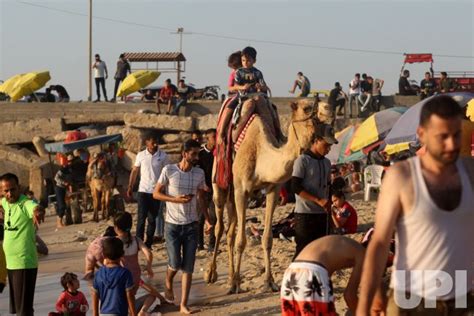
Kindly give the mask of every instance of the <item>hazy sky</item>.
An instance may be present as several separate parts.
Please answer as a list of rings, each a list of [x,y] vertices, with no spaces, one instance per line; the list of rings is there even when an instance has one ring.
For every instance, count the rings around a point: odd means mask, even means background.
[[[340,81],[345,88],[355,72],[365,72],[386,82],[384,94],[395,92],[404,52],[433,52],[435,61],[435,70],[474,70],[474,59],[441,57],[441,55],[474,56],[474,1],[302,1],[295,0],[281,1],[209,1],[93,0],[94,15],[93,28],[93,53],[100,53],[107,64],[112,78],[118,54],[127,51],[178,51],[178,36],[169,33],[179,27],[193,33],[184,37],[183,51],[187,60],[185,78],[197,86],[216,84],[225,89],[229,71],[226,60],[229,54],[250,44],[258,50],[256,67],[262,71],[275,96],[286,96],[297,71],[303,71],[310,79],[314,89],[331,89],[335,81]],[[45,69],[50,70],[52,78],[50,84],[60,83],[64,85],[73,99],[86,99],[88,66],[88,0],[45,1],[41,0],[0,0],[0,79],[5,80],[14,74]],[[408,66],[414,79],[420,80],[428,64]],[[388,52],[377,53],[323,49],[317,46]],[[158,80],[159,85],[168,77],[175,81],[175,75],[163,74]],[[202,35],[205,34],[243,38],[248,40],[238,40]],[[113,91],[113,79],[109,78],[107,85],[110,97]],[[270,41],[296,45],[270,44]]]

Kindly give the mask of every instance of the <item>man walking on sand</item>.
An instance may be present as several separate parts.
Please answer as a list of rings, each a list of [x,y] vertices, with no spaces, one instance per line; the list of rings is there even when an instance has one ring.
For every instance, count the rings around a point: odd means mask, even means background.
[[[155,134],[151,132],[145,135],[144,140],[146,145],[146,149],[137,154],[133,169],[130,174],[127,196],[131,198],[137,177],[140,175],[140,179],[137,197],[138,206],[137,219],[136,236],[145,242],[146,246],[151,249],[153,242],[153,238],[156,226],[156,220],[157,216],[160,211],[160,201],[153,199],[153,191],[156,184],[165,165],[169,163],[167,154],[158,148],[158,140]],[[145,224],[147,220],[146,239],[144,239],[145,233]]]
[[[198,164],[201,146],[196,140],[189,140],[184,143],[182,154],[182,160],[177,164],[172,164],[165,166],[154,190],[153,197],[166,202],[165,237],[168,256],[168,266],[165,287],[165,298],[174,302],[173,281],[178,270],[182,270],[182,293],[180,307],[180,313],[191,314],[188,302],[194,268],[198,239],[199,217],[198,204],[205,218],[208,233],[212,227],[209,221],[209,214],[204,206],[205,193],[210,190],[206,186],[204,170],[194,166]]]
[[[44,211],[38,204],[21,194],[18,177],[10,172],[0,177],[2,197],[1,204],[4,210],[5,222],[3,247],[5,255],[6,261],[10,294],[10,313],[22,316],[27,316],[34,315],[34,297],[38,266],[38,262],[35,238],[36,232],[35,226],[37,226],[44,221]]]
[[[387,310],[387,315],[474,315],[474,252],[472,246],[472,229],[474,225],[473,191],[474,169],[473,160],[459,158],[460,146],[462,111],[459,105],[449,96],[439,96],[428,101],[421,110],[420,123],[417,133],[421,142],[426,148],[426,154],[396,164],[387,171],[378,202],[375,221],[375,230],[364,263],[359,304],[357,308],[357,315],[367,315],[377,285],[381,280],[388,254],[390,241],[395,230],[396,244],[396,255],[391,280],[391,288]]]

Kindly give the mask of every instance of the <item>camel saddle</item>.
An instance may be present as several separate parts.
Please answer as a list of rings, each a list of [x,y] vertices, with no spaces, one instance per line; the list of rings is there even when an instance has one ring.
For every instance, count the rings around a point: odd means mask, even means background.
[[[231,121],[225,134],[225,138],[226,144],[218,144],[216,147],[216,171],[214,180],[221,189],[227,189],[232,180],[232,166],[233,158],[236,152],[245,138],[246,131],[252,122],[257,116],[261,117],[262,121],[266,124],[273,135],[280,141],[282,136],[279,125],[275,126],[274,122],[279,120],[276,108],[266,96],[259,93],[248,95],[244,101],[240,102],[235,110]],[[229,98],[224,101],[218,117],[218,131],[222,128],[222,122],[224,110],[229,102],[234,98]]]

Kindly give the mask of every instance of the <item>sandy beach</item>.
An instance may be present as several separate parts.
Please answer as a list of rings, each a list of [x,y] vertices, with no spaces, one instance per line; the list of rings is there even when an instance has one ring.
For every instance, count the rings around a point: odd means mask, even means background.
[[[236,295],[228,295],[227,276],[227,254],[225,238],[223,238],[220,247],[222,251],[218,257],[218,267],[219,279],[215,284],[207,285],[203,279],[203,274],[209,263],[211,257],[206,250],[197,253],[197,257],[190,301],[192,308],[202,315],[280,315],[279,293],[262,293],[264,265],[263,267],[263,252],[260,244],[256,240],[249,238],[242,262],[242,287],[246,292]],[[59,283],[60,276],[65,272],[74,272],[82,276],[84,269],[84,257],[87,246],[96,237],[102,234],[109,223],[103,222],[97,223],[90,221],[92,213],[85,213],[85,224],[69,226],[55,232],[55,216],[49,216],[41,227],[39,233],[49,247],[49,255],[40,257],[39,269],[35,300],[36,315],[45,315],[49,311],[53,311],[55,301],[62,289]],[[280,284],[285,270],[290,263],[294,252],[295,243],[274,238],[272,254],[272,270],[275,281]],[[363,202],[361,193],[352,196],[350,201],[358,212],[359,226],[359,231],[364,231],[373,224],[375,202]],[[153,248],[154,262],[153,267],[155,274],[153,281],[159,289],[163,290],[164,279],[167,263],[165,244],[155,244]],[[350,270],[345,270],[333,275],[333,280],[336,297],[336,306],[338,313],[343,315],[347,309],[341,297],[350,275]],[[275,209],[274,223],[285,217],[293,210],[294,204],[289,204]],[[0,297],[0,315],[8,315],[8,289]],[[259,222],[263,222],[264,211],[260,208],[248,210],[247,217],[257,217]],[[168,315],[179,315],[177,306],[164,305],[159,310]],[[176,298],[180,298],[180,277],[176,277],[175,289]],[[84,280],[80,286],[90,303],[90,293]],[[136,213],[136,204],[127,204],[128,212]],[[351,236],[359,241],[361,233]],[[143,264],[145,259],[141,258]]]

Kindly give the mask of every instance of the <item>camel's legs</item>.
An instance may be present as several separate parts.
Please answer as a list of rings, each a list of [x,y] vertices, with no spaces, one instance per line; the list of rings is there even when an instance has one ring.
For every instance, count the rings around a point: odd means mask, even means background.
[[[228,251],[229,269],[229,283],[232,287],[232,283],[235,273],[235,267],[234,262],[235,264],[234,255],[235,241],[236,233],[237,219],[235,206],[233,193],[231,191],[230,195],[229,200],[227,204],[227,211],[229,223],[227,234],[227,247]]]
[[[278,197],[278,186],[273,186],[267,189],[266,202],[265,219],[263,236],[262,241],[262,245],[264,254],[265,272],[265,290],[278,291],[278,286],[274,283],[271,271],[271,252],[273,239],[272,232],[272,223],[273,215],[276,204]]]
[[[92,189],[93,207],[94,211],[93,220],[97,222],[98,222],[99,203],[99,193],[95,188],[95,187],[90,188]]]
[[[111,193],[112,193],[110,189],[106,189],[103,193],[104,197],[103,214],[103,219],[106,220],[110,217],[110,205]]]
[[[104,189],[101,193],[101,203],[102,219],[105,220],[106,218],[106,211],[107,213],[106,207],[107,191]]]
[[[211,262],[204,276],[205,281],[208,283],[212,283],[216,282],[218,277],[217,273],[216,262],[220,243],[224,230],[224,224],[223,219],[224,207],[226,203],[228,194],[227,190],[218,189],[217,185],[213,185],[214,195],[213,193],[213,198],[215,206],[216,218],[216,224],[214,232],[216,238],[214,250]]]
[[[234,191],[235,197],[235,201],[237,217],[238,224],[237,237],[237,256],[236,269],[232,283],[231,292],[236,294],[240,292],[240,284],[241,280],[240,276],[241,264],[242,255],[245,249],[246,245],[245,225],[246,211],[248,195],[245,191],[241,189],[235,188]]]

